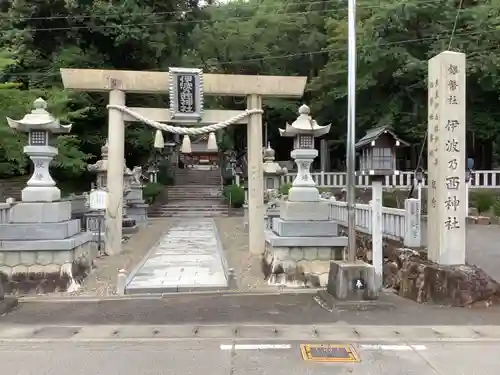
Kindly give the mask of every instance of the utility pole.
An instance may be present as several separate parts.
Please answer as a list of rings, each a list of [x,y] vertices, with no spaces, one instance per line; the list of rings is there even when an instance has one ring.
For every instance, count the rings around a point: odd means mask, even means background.
[[[356,262],[356,256],[357,252],[356,243],[355,212],[356,187],[355,166],[355,126],[356,104],[356,7],[356,0],[348,0],[348,117],[346,166],[347,178],[347,191],[348,225],[348,261],[352,263]]]

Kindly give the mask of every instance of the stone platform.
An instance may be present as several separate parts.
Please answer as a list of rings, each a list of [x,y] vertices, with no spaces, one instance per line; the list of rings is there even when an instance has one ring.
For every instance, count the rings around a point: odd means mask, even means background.
[[[226,261],[213,219],[201,218],[182,219],[160,238],[159,242],[151,249],[140,264],[130,274],[126,284],[125,294],[180,292],[199,290],[219,290],[228,288],[227,271]]]
[[[6,294],[14,294],[47,293],[57,291],[73,291],[77,289],[84,277],[86,277],[92,268],[94,258],[97,256],[97,248],[91,240],[93,235],[88,232],[81,232],[80,221],[71,219],[71,204],[68,200],[57,202],[23,202],[13,205],[9,213],[9,222],[0,225],[0,281]]]

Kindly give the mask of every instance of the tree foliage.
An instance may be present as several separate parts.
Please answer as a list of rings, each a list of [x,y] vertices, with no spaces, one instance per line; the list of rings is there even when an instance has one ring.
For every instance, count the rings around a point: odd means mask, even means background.
[[[330,139],[338,142],[338,158],[342,157],[347,122],[347,6],[345,0],[237,0],[221,3],[171,0],[161,2],[149,0],[10,0],[0,4],[0,83],[0,115],[18,118],[23,116],[37,96],[47,98],[55,114],[74,124],[72,135],[59,138],[60,155],[54,166],[70,175],[81,173],[87,162],[98,156],[106,135],[106,97],[99,94],[68,93],[62,90],[59,73],[61,67],[147,70],[165,70],[170,66],[201,67],[207,73],[302,75],[309,77],[304,100],[312,107],[314,117],[321,123],[332,123]],[[467,72],[468,130],[476,142],[484,144],[500,141],[500,111],[496,109],[500,91],[498,46],[500,39],[500,0],[406,0],[380,0],[376,2],[361,0],[357,6],[357,135],[361,137],[366,129],[380,124],[393,126],[399,135],[414,144],[421,144],[427,125],[427,60],[446,49],[465,52],[467,56]],[[8,129],[5,120],[0,120],[0,175],[23,173],[28,165],[21,149],[26,139]],[[278,138],[277,128],[294,119],[300,101],[271,99],[264,102],[270,139],[280,155],[282,142]],[[127,128],[127,156],[134,164],[146,160],[151,152],[153,131],[138,123]],[[219,108],[244,109],[245,101],[240,98],[212,98],[207,104]],[[162,96],[130,97],[128,105],[167,106]],[[231,137],[234,144],[238,132],[231,131],[219,139]]]

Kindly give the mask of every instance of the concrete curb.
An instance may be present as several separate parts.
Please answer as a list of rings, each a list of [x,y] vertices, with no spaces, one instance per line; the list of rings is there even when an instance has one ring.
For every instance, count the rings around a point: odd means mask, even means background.
[[[336,299],[329,293],[325,289],[317,291],[315,298],[318,303],[324,308],[330,311],[335,309],[340,310],[358,311],[377,310],[390,310],[396,308],[396,305],[392,303],[379,300],[372,300],[360,301],[356,300],[350,301],[341,301]]]
[[[14,297],[10,297],[6,296],[3,300],[0,300],[0,315],[2,315],[8,313],[18,306],[18,299]]]
[[[320,288],[309,288],[305,289],[294,289],[278,291],[276,290],[266,290],[249,292],[245,292],[232,290],[210,291],[177,292],[157,294],[136,294],[120,296],[116,295],[108,296],[28,296],[20,297],[19,302],[23,303],[70,302],[68,303],[85,302],[118,301],[135,300],[156,300],[165,298],[180,297],[195,297],[225,296],[229,297],[234,296],[249,296],[272,295],[295,295],[306,294],[313,295],[317,294]]]

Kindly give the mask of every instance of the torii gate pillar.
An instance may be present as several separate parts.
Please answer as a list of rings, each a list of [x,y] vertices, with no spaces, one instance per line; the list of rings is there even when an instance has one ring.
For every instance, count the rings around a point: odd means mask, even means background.
[[[169,72],[159,72],[86,69],[61,69],[62,80],[65,88],[89,92],[110,92],[109,105],[125,105],[125,93],[167,93],[170,83]],[[307,77],[289,77],[277,76],[204,74],[204,95],[242,97],[247,97],[247,109],[262,108],[262,97],[300,98],[303,96]],[[108,154],[108,185],[109,195],[106,213],[106,251],[109,255],[121,253],[122,248],[121,242],[123,199],[124,138],[124,116],[119,110],[109,109],[108,138],[109,145]],[[264,253],[264,219],[262,149],[262,114],[251,114],[248,123],[248,160],[249,176],[248,180],[249,196],[249,248],[251,253],[260,254]]]
[[[265,249],[264,224],[264,204],[263,189],[264,185],[263,181],[262,148],[263,143],[262,134],[262,114],[254,114],[249,117],[249,122],[247,126],[247,149],[248,171],[248,217],[249,239],[249,251],[253,254],[263,254]],[[257,95],[249,95],[247,101],[247,109],[262,109],[262,98]]]
[[[107,178],[108,198],[107,207],[105,215],[105,252],[108,256],[120,253],[122,249],[122,227],[123,205],[123,195],[124,185],[123,181],[124,165],[124,159],[125,127],[123,113],[115,109],[108,109],[108,155]],[[125,105],[125,92],[115,89],[110,91],[109,96],[109,104],[116,105]]]

